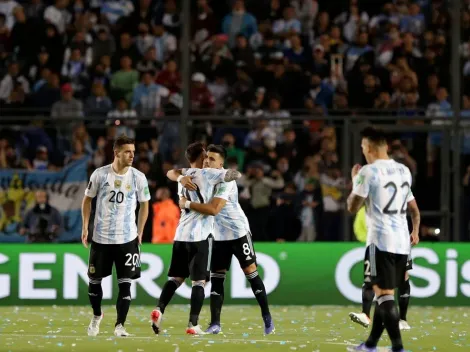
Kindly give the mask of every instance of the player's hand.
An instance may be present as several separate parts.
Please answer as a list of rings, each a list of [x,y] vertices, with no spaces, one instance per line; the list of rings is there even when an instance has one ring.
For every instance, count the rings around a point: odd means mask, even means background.
[[[360,169],[361,169],[362,166],[359,164],[355,164],[352,169],[351,172],[351,178],[353,178],[358,174]]]
[[[185,206],[187,199],[183,197],[181,197],[179,201],[179,206],[181,209],[185,209]]]
[[[192,177],[190,176],[184,176],[180,181],[181,185],[185,188],[191,191],[196,191],[197,189],[197,185],[192,182]]]
[[[82,238],[81,236],[82,243],[86,249],[87,247],[88,249],[88,229],[83,229],[82,232]]]
[[[411,237],[411,245],[414,246],[418,244],[420,240],[419,238],[419,234],[418,233],[412,232]]]

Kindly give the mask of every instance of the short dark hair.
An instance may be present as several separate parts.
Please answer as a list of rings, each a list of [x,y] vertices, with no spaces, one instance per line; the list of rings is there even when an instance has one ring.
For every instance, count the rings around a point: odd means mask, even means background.
[[[123,134],[116,139],[114,143],[113,150],[115,150],[119,149],[124,145],[130,144],[135,145],[135,140]]]
[[[361,132],[361,137],[364,138],[377,145],[386,145],[387,143],[387,135],[385,131],[379,128],[371,126],[369,126],[364,128]]]
[[[224,160],[226,159],[227,155],[226,149],[221,145],[216,145],[212,144],[208,146],[207,151],[219,154]]]
[[[185,156],[189,163],[194,163],[199,157],[204,150],[204,144],[201,142],[195,142],[187,146],[185,153]]]

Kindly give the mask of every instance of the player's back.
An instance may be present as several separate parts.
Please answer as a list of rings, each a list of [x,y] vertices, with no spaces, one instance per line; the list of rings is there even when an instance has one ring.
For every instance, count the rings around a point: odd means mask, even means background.
[[[250,229],[248,220],[238,201],[238,188],[235,180],[227,183],[222,183],[217,185],[214,197],[222,198],[226,200],[226,204],[215,218],[215,239],[219,241],[224,241],[237,239],[249,234]]]
[[[368,244],[373,243],[381,250],[392,253],[403,254],[408,254],[410,250],[410,236],[406,216],[407,206],[408,202],[414,199],[411,190],[412,179],[410,171],[406,166],[391,159],[380,159],[371,164],[364,166],[359,175],[365,177],[360,181],[369,183],[369,190],[366,202],[366,207],[368,234]]]
[[[204,169],[190,168],[188,169],[183,169],[183,175],[192,177],[192,182],[197,185],[197,191],[190,191],[182,187],[180,183],[178,186],[178,192],[179,196],[184,197],[191,202],[204,203],[208,202],[213,197],[215,189],[215,185],[224,181],[225,170],[220,170],[208,168]],[[214,217],[185,209],[184,208],[175,235],[175,241],[187,241],[192,242],[205,240],[214,230]]]

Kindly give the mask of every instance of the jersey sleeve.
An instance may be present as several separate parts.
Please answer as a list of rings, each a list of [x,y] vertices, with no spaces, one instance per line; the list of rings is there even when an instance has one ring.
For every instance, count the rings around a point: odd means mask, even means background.
[[[366,167],[362,167],[358,174],[354,177],[353,182],[353,189],[352,193],[363,198],[367,198],[368,194],[369,195],[371,179],[371,173],[368,167],[364,166]]]
[[[228,201],[231,194],[232,193],[233,185],[232,183],[219,183],[215,188],[214,198],[220,198],[225,200]]]
[[[139,179],[137,193],[137,199],[140,203],[149,201],[151,197],[150,196],[150,190],[149,192],[148,182],[145,176],[140,176]]]
[[[98,188],[99,178],[97,170],[95,170],[92,174],[90,178],[90,180],[87,187],[85,191],[85,195],[88,197],[93,198],[97,195]]]
[[[205,180],[210,184],[215,185],[222,182],[226,182],[224,180],[227,170],[221,169],[220,169],[207,168],[202,170],[202,175]]]

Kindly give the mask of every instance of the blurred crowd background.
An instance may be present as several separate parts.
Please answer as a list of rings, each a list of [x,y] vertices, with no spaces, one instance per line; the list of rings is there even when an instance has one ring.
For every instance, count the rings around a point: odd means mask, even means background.
[[[404,127],[391,134],[390,156],[410,167],[414,178],[414,192],[423,211],[441,210],[441,170],[450,166],[442,163],[443,133],[411,130],[417,126],[446,126],[455,118],[454,109],[459,109],[462,119],[460,154],[461,170],[457,170],[461,187],[461,232],[453,240],[470,240],[470,118],[470,64],[470,0],[461,0],[460,77],[451,76],[451,15],[448,0],[191,0],[190,43],[182,42],[184,21],[181,14],[182,2],[175,0],[34,0],[26,1],[0,0],[0,165],[1,169],[58,170],[75,161],[88,157],[89,171],[111,162],[113,138],[122,133],[137,139],[135,166],[147,175],[152,193],[151,217],[147,224],[145,240],[170,243],[179,215],[176,205],[176,185],[164,177],[169,169],[182,165],[181,127],[187,129],[189,143],[196,140],[225,145],[228,152],[226,167],[239,169],[245,175],[239,182],[240,201],[249,218],[255,241],[337,241],[353,239],[344,237],[344,227],[352,227],[353,219],[343,216],[345,200],[351,189],[350,175],[345,172],[343,151],[351,146],[345,139],[345,121],[364,116],[369,123]],[[190,55],[189,119],[186,126],[180,123],[184,94],[181,51],[185,45]],[[424,218],[421,234],[424,239],[439,240],[439,216]],[[460,106],[451,106],[452,80],[461,80]],[[36,203],[47,203],[47,195],[38,191]],[[53,230],[60,231],[59,220]],[[24,234],[27,225],[20,226]]]

